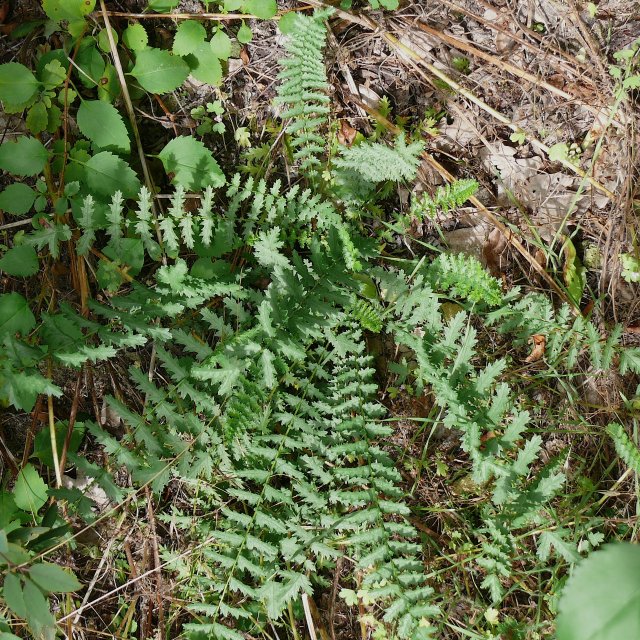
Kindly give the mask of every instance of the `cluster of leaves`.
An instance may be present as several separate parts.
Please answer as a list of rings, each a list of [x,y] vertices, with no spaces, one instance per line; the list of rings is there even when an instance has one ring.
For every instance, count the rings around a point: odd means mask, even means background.
[[[181,608],[177,616],[185,637],[241,640],[247,635],[270,635],[287,615],[294,625],[298,600],[327,585],[327,577],[343,559],[353,566],[342,598],[366,612],[360,621],[380,638],[433,639],[440,615],[433,577],[425,572],[420,535],[413,526],[401,476],[389,451],[390,428],[367,346],[368,333],[385,334],[410,363],[410,379],[418,394],[430,394],[444,427],[458,433],[480,501],[474,514],[478,581],[492,603],[500,602],[510,584],[514,564],[528,558],[527,535],[536,536],[537,571],[554,557],[571,564],[581,557],[568,531],[554,525],[550,504],[565,482],[562,454],[541,466],[542,437],[528,430],[531,417],[502,377],[509,362],[480,356],[477,328],[505,335],[515,346],[545,334],[547,364],[554,375],[572,370],[583,357],[596,369],[640,372],[640,349],[621,349],[617,329],[604,341],[590,322],[554,308],[546,297],[508,293],[471,257],[443,256],[405,271],[380,267],[380,250],[363,233],[362,210],[380,189],[415,177],[424,144],[400,136],[390,145],[379,136],[341,149],[327,162],[328,97],[323,55],[327,10],[310,17],[292,13],[280,25],[290,38],[279,97],[292,156],[309,189],[235,174],[229,181],[206,145],[190,136],[175,137],[157,154],[176,190],[163,210],[126,159],[131,151],[130,128],[112,103],[119,91],[115,71],[102,55],[122,41],[131,93],[173,91],[190,75],[216,85],[234,45],[228,34],[190,20],[179,23],[171,53],[148,46],[148,33],[136,23],[119,34],[84,36],[91,7],[53,0],[44,6],[50,20],[64,25],[75,65],[54,51],[41,57],[34,72],[17,63],[0,66],[0,97],[15,112],[26,110],[31,135],[0,145],[0,167],[19,178],[45,174],[33,188],[17,181],[0,194],[0,207],[14,216],[35,212],[32,231],[15,236],[0,260],[0,269],[14,277],[32,277],[41,265],[64,259],[93,273],[92,285],[109,293],[100,302],[87,296],[88,280],[80,287],[81,314],[68,304],[40,306],[16,291],[0,295],[0,402],[30,412],[41,394],[53,398],[63,393],[44,369],[81,368],[152,344],[155,364],[150,376],[134,365],[128,375],[144,402],[107,396],[104,402],[128,427],[119,439],[94,422],[52,424],[37,440],[33,458],[58,472],[60,449],[79,472],[95,479],[114,502],[125,492],[103,468],[76,453],[84,437],[101,446],[113,467],[126,467],[134,484],[161,496],[175,479],[193,500],[189,513],[174,506],[158,516],[182,532],[191,554],[167,545],[162,551],[167,568],[179,577]],[[54,638],[56,625],[46,597],[81,588],[71,573],[41,559],[65,541],[69,532],[53,501],[64,500],[71,511],[89,522],[94,515],[81,491],[48,488],[31,462],[19,471],[12,492],[1,491],[0,562],[4,576],[2,598],[14,620],[25,619],[33,638]],[[474,181],[463,181],[414,202],[413,215],[419,218],[463,204],[476,190]],[[620,424],[608,428],[621,458],[636,470],[640,454]],[[270,18],[277,11],[273,0],[226,1],[222,8]],[[71,143],[63,124],[72,110],[82,136]],[[174,0],[151,0],[153,11],[172,9]],[[0,637],[11,637],[12,626],[0,620]],[[249,37],[244,23],[235,37],[242,43]],[[451,314],[444,303],[453,300],[460,306]],[[219,104],[206,111],[219,116]]]

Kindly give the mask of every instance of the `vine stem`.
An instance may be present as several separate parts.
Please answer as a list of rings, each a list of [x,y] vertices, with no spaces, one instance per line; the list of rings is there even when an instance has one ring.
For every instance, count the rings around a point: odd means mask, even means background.
[[[49,428],[53,462],[57,488],[62,487],[62,478],[60,464],[58,456],[58,451],[55,427],[55,420],[53,402],[53,396],[49,394],[47,395]],[[51,359],[49,359],[48,366],[48,377],[52,379],[52,368]]]
[[[130,121],[136,144],[146,186],[152,196],[151,201],[151,210],[153,215],[157,239],[160,246],[162,246],[162,238],[158,222],[155,201],[155,188],[148,167],[142,144],[133,106],[126,82],[124,73],[117,49],[104,0],[100,0],[100,7],[106,30],[112,58],[121,87],[125,107]],[[162,260],[164,265],[166,265],[166,257],[163,252]]]

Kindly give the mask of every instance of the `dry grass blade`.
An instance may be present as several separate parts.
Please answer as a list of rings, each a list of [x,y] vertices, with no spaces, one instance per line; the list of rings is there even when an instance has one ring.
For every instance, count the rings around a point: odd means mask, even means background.
[[[580,101],[577,97],[514,65],[491,54],[481,50],[471,44],[449,35],[422,22],[417,22],[418,28],[425,32],[460,50],[464,51],[489,63],[513,75],[545,89],[551,93],[570,101],[575,101],[581,104],[591,111],[599,112],[599,110]],[[403,25],[399,25],[402,30]]]

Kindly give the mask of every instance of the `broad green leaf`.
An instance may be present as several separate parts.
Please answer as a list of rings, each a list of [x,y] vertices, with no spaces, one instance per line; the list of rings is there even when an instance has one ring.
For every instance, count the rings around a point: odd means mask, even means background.
[[[179,184],[190,190],[200,190],[207,186],[218,187],[223,186],[226,181],[223,173],[211,152],[205,147],[203,143],[190,136],[181,136],[169,142],[163,149],[159,155],[168,174],[172,174],[172,184]]]
[[[556,635],[558,640],[616,640],[640,638],[640,546],[628,543],[609,544],[594,552],[578,564],[565,586],[559,604],[559,612]]]
[[[160,12],[167,12],[173,9],[178,6],[180,0],[149,0],[148,4],[148,8],[153,11]]]
[[[211,50],[216,57],[222,60],[226,60],[230,57],[232,49],[232,44],[230,38],[224,31],[219,29],[213,36],[210,41]]]
[[[43,0],[43,8],[48,17],[56,22],[65,21],[73,21],[82,18],[92,12],[95,8],[95,0]]]
[[[85,164],[87,185],[95,192],[108,198],[119,189],[127,199],[137,196],[141,186],[136,174],[125,161],[110,152],[105,151],[99,153],[91,158]]]
[[[2,595],[4,600],[7,605],[19,618],[26,618],[26,606],[24,599],[20,578],[15,573],[9,573],[5,576]]]
[[[25,579],[24,592],[25,603],[28,603],[27,610],[27,614],[25,618],[36,638],[49,638],[53,639],[55,636],[56,625],[55,620],[50,611],[48,602],[38,587],[30,579]]]
[[[281,16],[278,22],[278,27],[281,32],[286,35],[290,35],[296,30],[297,26],[298,16],[296,12],[288,12]]]
[[[213,52],[209,43],[203,43],[191,54],[187,58],[193,77],[200,81],[216,86],[220,84],[222,80],[222,68],[219,60]]]
[[[33,329],[36,323],[35,318],[29,307],[25,298],[17,292],[0,295],[0,337],[8,334],[11,335],[19,332],[24,335]]]
[[[207,32],[200,22],[193,20],[187,20],[181,22],[178,26],[174,39],[173,46],[173,52],[178,55],[182,56],[192,53],[203,44]]]
[[[60,593],[73,592],[79,590],[82,586],[73,574],[64,570],[60,567],[54,564],[48,563],[41,563],[33,566],[29,571],[30,578],[44,591]]]
[[[237,38],[240,43],[245,44],[250,42],[253,36],[252,32],[249,26],[243,21],[237,33]]]
[[[32,188],[25,184],[21,183],[15,183],[10,185],[0,193],[0,210],[4,211],[10,214],[17,215],[23,215],[29,211],[33,205],[36,195]]]
[[[77,114],[77,123],[81,132],[99,148],[111,148],[127,153],[130,149],[130,143],[128,133],[122,117],[115,107],[107,102],[99,101],[82,101]]]
[[[32,176],[40,173],[43,169],[50,154],[38,139],[25,136],[20,136],[16,141],[3,143],[0,147],[0,168],[13,174],[20,176]]]
[[[105,61],[103,55],[95,45],[95,39],[91,38],[83,38],[83,43],[76,56],[76,63],[81,71],[78,75],[83,85],[89,88],[100,86],[100,80],[103,76],[105,68]]]
[[[124,44],[133,51],[140,51],[144,49],[148,46],[148,36],[146,31],[142,24],[130,24],[124,31],[122,37]]]
[[[31,457],[36,458],[49,467],[53,469],[54,465],[52,451],[50,433],[49,429],[42,429],[37,434],[34,441],[34,450]],[[76,422],[72,431],[68,450],[73,453],[77,452],[82,442],[86,430],[83,422]],[[67,435],[68,427],[68,423],[65,421],[55,423],[56,440],[59,452],[61,451]]]
[[[13,276],[25,277],[33,275],[38,271],[39,266],[37,254],[33,247],[25,244],[11,248],[0,259],[0,269],[6,273]]]
[[[149,48],[139,52],[136,58],[136,63],[131,73],[145,90],[155,93],[166,93],[174,90],[180,86],[188,76],[189,68],[187,64],[181,57],[173,55],[161,49]]]
[[[99,100],[113,103],[122,91],[115,67],[112,64],[108,63],[105,67],[98,86],[98,96]]]
[[[263,19],[268,19],[273,17],[277,12],[277,7],[276,0],[246,0],[243,8],[245,13],[251,14]]]
[[[27,464],[23,468],[19,473],[14,488],[14,499],[16,506],[24,511],[36,514],[39,510],[46,502],[48,498],[47,491],[47,486],[31,463]]]
[[[19,104],[27,102],[35,95],[39,88],[40,84],[31,71],[22,64],[13,62],[0,65],[0,100],[13,104]]]
[[[25,123],[29,131],[34,134],[39,134],[47,129],[48,121],[49,119],[46,106],[43,102],[36,102],[28,111]]]

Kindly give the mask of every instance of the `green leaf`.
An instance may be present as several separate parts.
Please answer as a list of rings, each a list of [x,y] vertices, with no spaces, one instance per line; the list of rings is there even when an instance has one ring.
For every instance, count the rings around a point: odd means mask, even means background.
[[[173,174],[172,183],[181,185],[190,190],[199,190],[207,186],[218,187],[223,186],[226,181],[224,175],[217,162],[203,143],[190,136],[181,136],[171,141],[164,147],[159,156],[167,172]]]
[[[140,51],[148,47],[148,35],[143,25],[136,23],[128,26],[123,32],[122,37],[124,44],[133,51]]]
[[[108,63],[105,67],[98,86],[98,99],[104,101],[111,103],[120,95],[122,90],[120,85],[115,67],[112,64]]]
[[[56,565],[49,563],[41,563],[33,566],[29,571],[30,578],[44,591],[62,593],[73,592],[79,590],[82,586],[73,574],[64,570]]]
[[[277,7],[276,0],[246,0],[243,8],[245,13],[252,14],[259,18],[266,19],[272,18],[277,12]]]
[[[49,156],[48,152],[39,140],[25,136],[20,136],[16,141],[3,143],[0,147],[0,168],[13,174],[20,176],[32,176],[40,173],[43,169]]]
[[[38,91],[40,84],[30,70],[22,64],[13,62],[0,65],[0,100],[13,104],[20,104],[28,102]]]
[[[139,52],[136,58],[136,63],[131,73],[145,90],[155,93],[166,93],[174,90],[180,86],[189,75],[189,68],[187,64],[181,57],[173,55],[166,51],[149,47]]]
[[[178,6],[180,0],[149,0],[148,4],[148,8],[153,11],[160,12],[167,12],[173,9]]]
[[[111,51],[111,46],[110,44],[108,31],[104,27],[99,33],[97,38],[98,46],[103,52],[108,53]],[[111,27],[111,33],[115,44],[118,45],[118,35],[116,31]]]
[[[34,441],[34,450],[31,457],[37,459],[50,468],[54,468],[52,449],[49,429],[42,429],[37,434]],[[76,422],[72,431],[68,451],[76,453],[80,447],[86,431],[84,423],[80,422]],[[61,451],[67,435],[68,427],[68,423],[65,421],[55,423],[56,440],[58,451]]]
[[[559,604],[559,614],[557,622],[557,640],[616,640],[640,638],[640,551],[640,546],[624,543],[615,543],[606,545],[582,561],[575,569],[564,588]]]
[[[193,77],[200,81],[215,86],[219,85],[222,80],[222,68],[219,60],[212,50],[209,43],[203,43],[187,58]]]
[[[192,53],[203,44],[207,32],[200,22],[193,20],[187,20],[180,23],[176,31],[173,44],[173,52],[178,55],[182,56]]]
[[[273,619],[277,619],[282,611],[288,603],[294,600],[299,596],[300,592],[311,593],[312,589],[308,578],[303,574],[296,573],[292,571],[283,571],[282,574],[286,581],[280,583],[274,580],[269,581],[261,588],[260,593],[265,602],[267,614]]]
[[[2,596],[7,605],[19,618],[26,618],[26,606],[24,599],[21,582],[18,576],[13,573],[8,573],[5,577]]]
[[[26,123],[27,128],[31,133],[36,134],[40,133],[46,130],[48,123],[48,115],[46,105],[42,102],[36,102],[28,111],[25,123]]]
[[[40,638],[49,638],[53,639],[55,636],[56,625],[55,620],[50,611],[48,602],[38,587],[30,579],[25,579],[24,592],[25,603],[28,603],[26,619],[35,637]]]
[[[128,273],[131,275],[137,275],[143,267],[144,261],[144,243],[138,238],[123,238],[118,240],[117,249],[110,244],[103,249],[106,256],[113,260],[118,260],[123,264],[128,265]]]
[[[0,295],[0,337],[13,334],[20,332],[24,335],[33,329],[36,323],[35,318],[29,307],[25,298],[16,292]]]
[[[94,156],[85,163],[87,184],[90,189],[103,196],[109,197],[119,190],[125,197],[130,198],[136,197],[141,187],[140,183],[135,173],[125,161],[110,152],[105,151]]]
[[[564,280],[569,294],[573,300],[577,303],[581,300],[586,284],[586,271],[577,255],[575,247],[571,240],[568,237],[562,247],[565,261],[563,269]]]
[[[21,183],[15,183],[10,185],[0,193],[0,210],[13,215],[23,215],[29,211],[33,205],[36,194],[28,185]]]
[[[24,511],[29,512],[35,515],[39,510],[47,501],[48,497],[47,492],[47,486],[31,463],[27,464],[23,468],[19,473],[16,481],[13,494],[16,506]]]
[[[232,44],[230,38],[224,31],[219,29],[213,36],[210,41],[210,46],[213,53],[219,60],[226,60],[231,56],[232,48]]]
[[[281,32],[286,35],[290,35],[297,29],[297,25],[298,17],[297,13],[292,11],[282,15],[278,21],[278,27]]]
[[[251,30],[249,26],[243,21],[239,29],[237,34],[237,38],[240,43],[245,44],[250,42],[253,35]]]
[[[95,8],[95,0],[43,0],[42,6],[45,12],[50,19],[57,22],[64,21],[72,21],[85,16],[92,12]]]
[[[21,245],[12,248],[6,252],[0,260],[0,269],[6,273],[13,276],[27,277],[37,273],[39,266],[37,253],[33,247],[29,245]]]
[[[557,143],[549,148],[548,155],[549,159],[553,162],[557,161],[560,162],[564,162],[568,161],[569,155],[569,146],[565,143]]]
[[[99,148],[112,148],[127,153],[130,149],[130,142],[127,130],[122,117],[114,106],[106,102],[99,100],[95,101],[83,101],[77,113],[77,123],[81,132]]]
[[[81,46],[76,57],[76,62],[78,66],[82,71],[79,75],[80,80],[84,86],[91,88],[95,87],[96,85],[100,86],[99,82],[104,73],[105,67],[105,61],[103,56],[99,50],[95,45],[95,39],[91,38],[84,38]]]
[[[44,68],[39,75],[46,89],[53,89],[63,84],[66,78],[67,71],[60,61],[54,58],[44,66]]]

